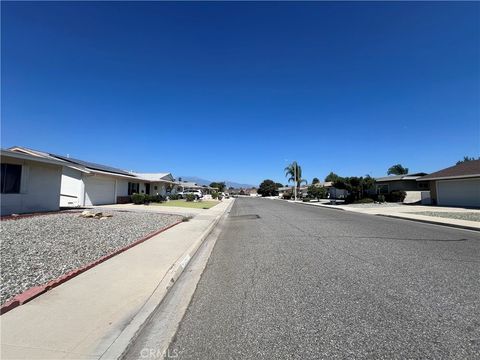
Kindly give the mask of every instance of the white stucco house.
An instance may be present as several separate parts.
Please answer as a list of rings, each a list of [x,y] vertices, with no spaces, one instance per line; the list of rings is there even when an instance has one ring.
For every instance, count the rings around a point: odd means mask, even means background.
[[[36,150],[16,146],[9,149],[10,152],[27,155],[41,159],[55,161],[61,164],[61,178],[60,195],[57,201],[60,207],[78,207],[102,205],[129,202],[129,196],[136,192],[151,195],[164,195],[169,191],[175,191],[176,184],[171,173],[135,173],[104,165]]]
[[[27,154],[10,151],[1,149],[1,195],[0,203],[1,205],[1,216],[15,214],[54,211],[59,210],[59,202],[61,186],[63,162],[58,160],[41,158]]]
[[[158,195],[165,196],[168,194],[173,194],[177,192],[178,187],[172,174],[170,173],[133,173],[139,180],[139,187],[137,193],[144,193],[150,195]]]

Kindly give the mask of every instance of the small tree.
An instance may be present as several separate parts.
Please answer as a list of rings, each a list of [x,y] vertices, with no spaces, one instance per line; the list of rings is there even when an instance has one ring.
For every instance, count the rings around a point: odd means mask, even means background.
[[[325,182],[334,182],[342,180],[342,178],[338,175],[332,172],[330,172],[325,178]]]
[[[257,193],[261,195],[262,197],[269,196],[274,196],[278,195],[278,193],[277,186],[275,182],[269,179],[265,179],[260,185],[257,191]]]
[[[401,164],[397,164],[390,167],[387,172],[388,175],[404,175],[408,174],[409,169],[408,168],[404,168]]]
[[[312,184],[316,184],[320,183],[320,181],[317,177],[313,178],[312,183]]]
[[[362,185],[361,183],[362,189],[362,194],[360,195],[364,196],[369,190],[371,190],[375,189],[375,186],[376,182],[374,178],[367,174],[366,176],[362,178]]]
[[[307,192],[308,197],[313,198],[319,200],[322,198],[324,198],[326,196],[326,192],[325,188],[320,186],[315,186],[317,185],[313,184],[308,187]]]
[[[225,182],[212,182],[209,186],[213,188],[217,188],[219,192],[223,192],[224,191],[226,187]]]

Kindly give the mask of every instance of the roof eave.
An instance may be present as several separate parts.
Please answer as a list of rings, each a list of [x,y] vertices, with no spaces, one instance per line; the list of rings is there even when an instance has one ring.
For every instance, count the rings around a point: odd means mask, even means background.
[[[64,166],[66,165],[62,162],[57,160],[51,159],[45,157],[33,155],[21,152],[17,152],[8,150],[4,150],[2,149],[0,153],[2,157],[10,157],[23,160],[33,161],[50,164],[53,165]]]
[[[417,179],[417,181],[421,181],[440,180],[456,179],[469,178],[473,178],[480,177],[480,173],[476,174],[464,175],[448,176],[432,177],[426,178],[422,177],[422,178]]]

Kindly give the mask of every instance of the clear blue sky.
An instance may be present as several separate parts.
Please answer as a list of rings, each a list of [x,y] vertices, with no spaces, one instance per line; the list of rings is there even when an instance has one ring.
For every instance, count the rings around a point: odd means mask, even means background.
[[[453,164],[465,155],[476,156],[480,153],[480,28],[480,4],[446,2],[336,3],[217,3],[115,3],[111,2],[11,3],[2,2],[2,147],[21,145],[138,171],[170,171],[177,175],[193,175],[214,180],[229,180],[257,184],[266,177],[285,183],[283,169],[289,160],[298,160],[309,183],[314,176],[323,179],[331,170],[345,176],[384,175],[390,165],[400,163],[414,171],[435,171]]]

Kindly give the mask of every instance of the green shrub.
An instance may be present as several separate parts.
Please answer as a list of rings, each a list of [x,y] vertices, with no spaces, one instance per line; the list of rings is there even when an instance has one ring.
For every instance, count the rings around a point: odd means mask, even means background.
[[[187,202],[191,202],[195,200],[195,198],[196,198],[194,194],[187,194],[186,193],[185,198]]]
[[[212,199],[218,199],[219,195],[219,193],[215,191],[214,191],[211,193]]]
[[[386,196],[385,197],[387,202],[403,202],[406,196],[406,192],[404,191],[392,191]]]
[[[379,194],[377,197],[377,201],[382,203],[385,202],[385,196],[383,194]]]
[[[322,198],[325,198],[326,194],[326,191],[324,187],[322,187],[314,185],[310,185],[307,190],[308,197],[312,199],[316,199],[318,200]]]
[[[283,195],[283,199],[288,200],[290,200],[292,197],[293,196],[289,193],[284,193]]]
[[[156,195],[154,196],[150,196],[149,199],[152,203],[153,202],[160,203],[165,201],[165,197],[164,197],[161,195]]]
[[[366,197],[367,198],[360,199],[353,202],[353,203],[358,204],[373,203],[374,201],[373,199]]]
[[[355,200],[355,196],[353,194],[349,194],[345,197],[344,202],[346,204],[350,204],[354,202]]]
[[[145,202],[145,196],[144,194],[140,194],[134,193],[136,194],[131,195],[131,201],[135,204],[144,204]]]
[[[180,199],[180,196],[177,194],[172,194],[168,196],[170,200],[176,200]]]
[[[304,202],[310,202],[311,199],[308,197],[306,197],[301,200]]]

